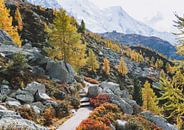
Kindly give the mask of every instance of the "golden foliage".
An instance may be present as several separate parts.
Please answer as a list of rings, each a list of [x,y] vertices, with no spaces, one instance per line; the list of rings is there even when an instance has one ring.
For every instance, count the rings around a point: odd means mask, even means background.
[[[123,75],[126,75],[128,73],[128,69],[126,64],[122,56],[119,64],[118,67],[118,72]]]
[[[103,63],[103,69],[106,75],[109,75],[110,73],[110,64],[108,59],[106,58],[104,58]]]
[[[96,72],[97,69],[99,69],[99,64],[94,52],[92,52],[94,51],[90,49],[89,51],[89,55],[87,59],[87,65],[90,71],[95,72]]]
[[[22,31],[23,27],[23,23],[21,15],[19,9],[17,7],[15,14],[15,19],[17,22],[17,26],[19,31]]]
[[[4,0],[0,0],[0,29],[2,29],[8,33],[12,38],[15,43],[20,47],[21,47],[22,43],[22,42],[18,33],[17,28],[18,27],[13,27],[12,24],[12,18],[9,13],[10,12],[5,6]]]

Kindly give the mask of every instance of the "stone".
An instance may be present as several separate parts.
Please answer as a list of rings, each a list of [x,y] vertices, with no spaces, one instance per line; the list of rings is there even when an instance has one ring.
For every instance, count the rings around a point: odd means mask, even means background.
[[[46,93],[42,93],[38,92],[35,94],[35,97],[36,101],[40,101],[51,100],[51,96],[50,98]]]
[[[2,95],[8,95],[10,93],[10,89],[8,85],[1,85],[0,87],[0,91]]]
[[[126,126],[127,122],[128,121],[118,120],[116,122],[116,129],[119,130],[126,130]]]
[[[36,102],[32,104],[31,105],[31,106],[35,112],[35,113],[40,114],[44,111],[45,107],[41,102]]]
[[[25,89],[24,90],[29,92],[33,95],[35,95],[37,91],[40,93],[45,93],[46,92],[45,85],[39,83],[34,81],[34,82],[31,83],[27,85]]]
[[[124,100],[113,94],[108,94],[109,98],[110,96],[110,101],[115,104],[119,106],[122,110],[124,113],[129,114],[133,114],[133,109],[131,105],[129,104]]]
[[[89,86],[88,89],[88,96],[91,97],[96,97],[100,92],[101,94],[102,90],[98,85],[94,86]]]
[[[8,33],[1,29],[0,30],[0,43],[4,44],[4,43],[8,44],[6,43],[12,44],[13,42],[12,38],[8,35]]]
[[[19,114],[13,111],[5,110],[0,110],[0,128],[9,129],[9,127],[10,125],[12,129],[23,129],[38,130],[47,130],[49,129],[36,124],[32,121],[26,120],[28,119],[23,119]]]
[[[133,110],[133,114],[137,114],[141,112],[141,108],[136,102],[136,101],[126,98],[121,98],[128,103],[128,104],[132,106]]]
[[[156,124],[156,125],[164,130],[179,130],[176,128],[177,127],[173,125],[168,123],[167,120],[162,117],[161,117],[157,115],[152,114],[154,113],[148,112],[142,112],[141,115],[143,116],[148,120]]]
[[[61,100],[65,99],[66,95],[66,93],[62,91],[58,92],[57,91],[54,95],[54,97]]]
[[[32,103],[34,101],[34,97],[33,96],[30,92],[26,91],[20,91],[17,93],[16,94],[15,98],[20,101],[24,103]]]
[[[0,106],[0,110],[8,110],[5,106],[1,105]]]
[[[7,101],[6,104],[11,107],[17,107],[21,106],[21,103],[20,102],[16,100],[17,101]]]
[[[62,61],[56,62],[51,60],[49,61],[48,62],[46,68],[47,71],[49,76],[51,77],[49,78],[56,79],[57,79],[64,83],[73,83],[74,81],[74,76],[75,74],[73,68],[71,67],[72,66],[66,63],[65,65],[64,61]]]
[[[38,66],[34,66],[32,69],[33,74],[40,75],[45,75],[45,70],[42,68]]]

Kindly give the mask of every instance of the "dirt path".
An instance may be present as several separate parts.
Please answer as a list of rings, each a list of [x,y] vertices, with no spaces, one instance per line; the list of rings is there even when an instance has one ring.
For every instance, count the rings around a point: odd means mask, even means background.
[[[73,117],[72,117],[59,127],[58,128],[57,130],[76,130],[76,127],[80,125],[78,124],[80,124],[82,120],[86,119],[89,115],[89,114],[92,110],[92,108],[88,107],[89,108],[86,107],[84,108],[82,108],[78,109],[78,110],[74,115]]]

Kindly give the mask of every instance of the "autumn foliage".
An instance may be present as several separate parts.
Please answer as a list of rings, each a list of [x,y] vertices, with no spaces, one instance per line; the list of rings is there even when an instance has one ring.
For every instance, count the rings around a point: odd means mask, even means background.
[[[118,72],[122,75],[126,75],[128,73],[128,69],[126,64],[123,58],[124,57],[122,57],[119,64],[118,68]]]
[[[12,18],[9,13],[11,12],[5,7],[5,5],[4,0],[0,0],[0,29],[2,29],[8,33],[12,38],[15,43],[20,47],[21,47],[22,43],[22,42],[18,33],[17,28],[17,27],[12,26]]]
[[[90,104],[95,107],[98,107],[103,104],[110,101],[110,99],[108,95],[106,94],[101,94],[93,98],[90,98]]]
[[[109,75],[110,73],[110,67],[109,60],[106,58],[104,58],[103,63],[103,69],[106,75]]]

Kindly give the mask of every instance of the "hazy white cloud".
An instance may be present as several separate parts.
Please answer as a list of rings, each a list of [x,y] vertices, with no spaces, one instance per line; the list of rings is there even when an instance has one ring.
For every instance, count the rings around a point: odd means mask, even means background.
[[[128,14],[136,19],[145,23],[160,31],[168,31],[172,32],[176,30],[173,26],[174,22],[172,21],[175,20],[174,12],[175,12],[180,15],[183,15],[184,13],[184,9],[183,4],[184,6],[184,0],[89,0],[101,8],[105,8],[111,6],[122,6],[122,7]]]

